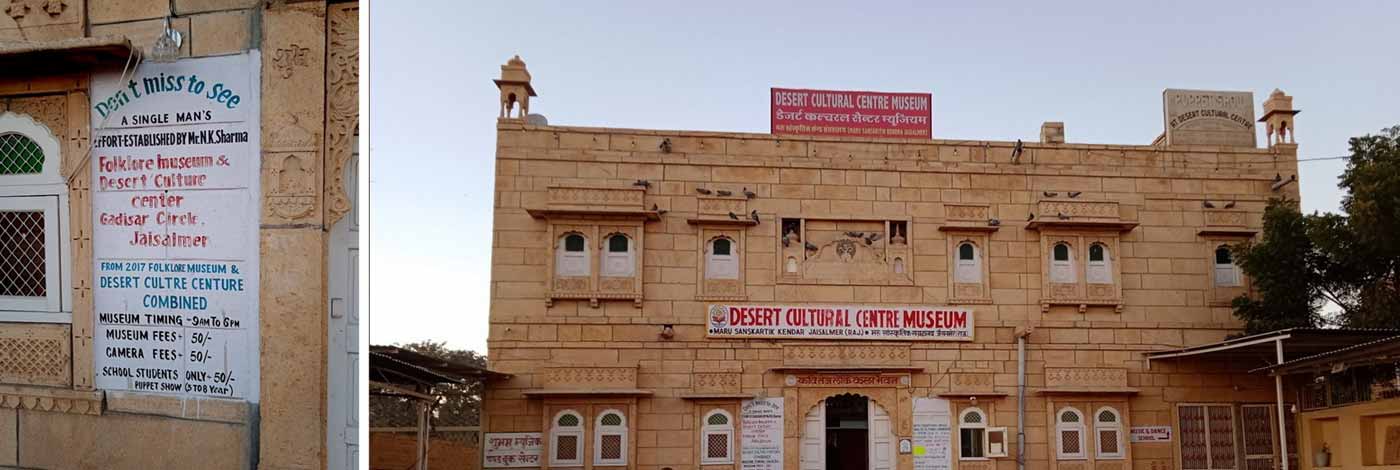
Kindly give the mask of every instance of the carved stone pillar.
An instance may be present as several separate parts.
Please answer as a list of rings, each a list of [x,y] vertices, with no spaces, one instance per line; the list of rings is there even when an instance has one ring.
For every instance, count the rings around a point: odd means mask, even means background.
[[[262,12],[262,153],[261,300],[261,344],[260,469],[317,469],[325,467],[327,326],[325,303],[324,161],[323,142],[326,113],[326,4],[320,1],[271,6]]]

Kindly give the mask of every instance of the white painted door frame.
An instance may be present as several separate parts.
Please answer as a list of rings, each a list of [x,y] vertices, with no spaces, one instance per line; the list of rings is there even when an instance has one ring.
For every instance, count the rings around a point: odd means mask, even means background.
[[[331,228],[327,254],[328,266],[327,270],[329,321],[328,327],[327,436],[328,468],[332,470],[358,470],[360,444],[358,439],[359,417],[358,391],[362,384],[357,383],[361,346],[358,339],[360,320],[358,308],[359,208],[357,177],[358,151],[352,154],[344,176],[351,209]]]

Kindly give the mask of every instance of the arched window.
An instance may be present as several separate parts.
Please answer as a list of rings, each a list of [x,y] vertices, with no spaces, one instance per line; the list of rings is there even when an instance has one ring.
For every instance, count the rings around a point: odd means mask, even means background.
[[[1101,243],[1095,243],[1089,246],[1088,257],[1088,261],[1086,267],[1086,281],[1091,284],[1113,284],[1114,281],[1113,276],[1111,256],[1109,251],[1105,245]]]
[[[595,427],[595,466],[625,466],[627,462],[627,427],[624,415],[620,410],[608,409],[599,414]]]
[[[723,237],[719,237],[710,241],[706,250],[706,265],[705,278],[710,279],[738,279],[738,253],[733,240]]]
[[[734,425],[732,416],[724,410],[715,409],[705,414],[701,432],[702,439],[701,446],[701,465],[716,464],[733,464]]]
[[[1061,408],[1056,415],[1056,446],[1058,459],[1065,460],[1077,460],[1086,458],[1084,433],[1085,435],[1085,426],[1083,415],[1078,409],[1071,407]]]
[[[959,454],[961,459],[981,459],[986,458],[985,451],[985,436],[987,425],[987,415],[979,408],[971,407],[964,410],[959,416],[959,444],[960,450]]]
[[[1240,285],[1238,269],[1233,260],[1233,255],[1230,249],[1227,245],[1219,245],[1214,252],[1214,285],[1220,287],[1234,287]]]
[[[1111,407],[1103,407],[1096,411],[1094,425],[1097,445],[1096,456],[1100,459],[1120,459],[1124,458],[1122,435],[1123,424],[1120,415],[1117,410]]]
[[[550,466],[583,466],[583,438],[584,434],[582,416],[574,410],[563,410],[555,415],[550,431]]]
[[[574,233],[569,233],[560,238],[556,253],[555,275],[559,277],[577,277],[590,275],[590,264],[586,238],[582,234]]]
[[[615,234],[608,237],[603,260],[601,275],[612,277],[631,277],[635,275],[635,267],[634,250],[632,241],[628,236],[621,234]]]
[[[1072,283],[1076,282],[1072,250],[1068,243],[1061,242],[1054,245],[1052,249],[1050,264],[1050,281],[1056,283]]]
[[[958,245],[957,252],[954,277],[956,283],[966,283],[979,284],[982,282],[981,261],[981,257],[977,246],[971,242],[965,241]]]
[[[64,293],[70,274],[63,268],[69,255],[63,241],[67,239],[67,223],[63,220],[68,202],[67,184],[59,172],[60,152],[59,141],[48,128],[25,115],[3,112],[0,116],[0,313],[0,319],[68,323],[71,319],[58,318],[60,313],[71,312],[69,297]]]

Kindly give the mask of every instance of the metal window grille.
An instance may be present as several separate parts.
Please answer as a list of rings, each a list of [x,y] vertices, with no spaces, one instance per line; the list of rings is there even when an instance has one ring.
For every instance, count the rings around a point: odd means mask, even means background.
[[[622,460],[622,435],[618,434],[606,434],[601,436],[599,454],[601,459],[606,460]]]
[[[707,424],[712,425],[728,425],[728,417],[721,413],[714,413],[707,418]]]
[[[38,174],[42,172],[44,160],[44,156],[36,141],[17,133],[0,134],[0,175]]]
[[[616,414],[609,414],[604,416],[601,420],[601,424],[605,426],[617,426],[622,424],[622,419],[620,415]]]
[[[1061,453],[1065,455],[1076,455],[1081,453],[1081,448],[1080,444],[1081,438],[1081,432],[1077,429],[1063,429],[1060,431],[1061,441]]]
[[[0,296],[35,297],[47,297],[46,246],[45,220],[43,211],[0,211]]]
[[[1100,454],[1117,454],[1120,452],[1119,447],[1118,429],[1103,429],[1099,431],[1099,445],[1098,449]]]
[[[729,447],[728,436],[724,434],[716,433],[707,435],[707,458],[716,459],[726,459],[729,455]]]
[[[580,459],[577,452],[578,446],[578,441],[579,437],[574,435],[560,435],[556,436],[555,449],[555,460],[560,461],[574,461]]]

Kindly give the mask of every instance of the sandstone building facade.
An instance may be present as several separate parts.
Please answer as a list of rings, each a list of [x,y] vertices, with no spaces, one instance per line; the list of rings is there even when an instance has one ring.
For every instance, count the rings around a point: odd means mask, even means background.
[[[1046,123],[1038,142],[868,139],[696,131],[621,129],[547,125],[517,108],[536,91],[518,57],[503,66],[501,117],[498,121],[489,357],[492,369],[513,377],[489,384],[484,407],[485,435],[538,436],[539,468],[735,469],[926,468],[977,470],[1024,468],[1074,470],[1281,468],[1274,383],[1240,363],[1146,360],[1147,353],[1221,341],[1242,328],[1227,304],[1250,288],[1227,248],[1257,235],[1268,198],[1299,199],[1291,98],[1276,91],[1265,105],[1268,145],[1256,148],[1252,97],[1169,89],[1163,101],[1176,114],[1182,102],[1244,106],[1233,123],[1177,127],[1151,145],[1068,144],[1064,123]],[[761,322],[771,307],[777,316],[807,308],[816,319],[824,309],[928,311],[953,324],[965,312],[970,338],[854,339],[738,338],[717,333],[724,322]],[[745,451],[746,408],[760,401],[779,405],[781,441],[777,465],[755,463],[775,455]],[[1024,367],[1024,399],[1018,399],[1018,367]]]
[[[354,206],[358,108],[358,2],[221,0],[0,0],[0,187],[0,467],[59,469],[295,469],[354,468],[357,460],[354,339]],[[156,71],[207,69],[237,80],[196,86],[195,80]],[[167,99],[189,104],[107,120],[100,117]],[[149,131],[194,121],[209,121],[210,132]],[[143,161],[179,168],[142,181]],[[222,250],[225,240],[237,256],[193,255],[198,249]],[[167,270],[163,275],[113,272],[149,266]],[[139,245],[152,256],[108,255]],[[170,268],[210,269],[197,274],[179,275]],[[124,229],[133,240],[113,238]]]

